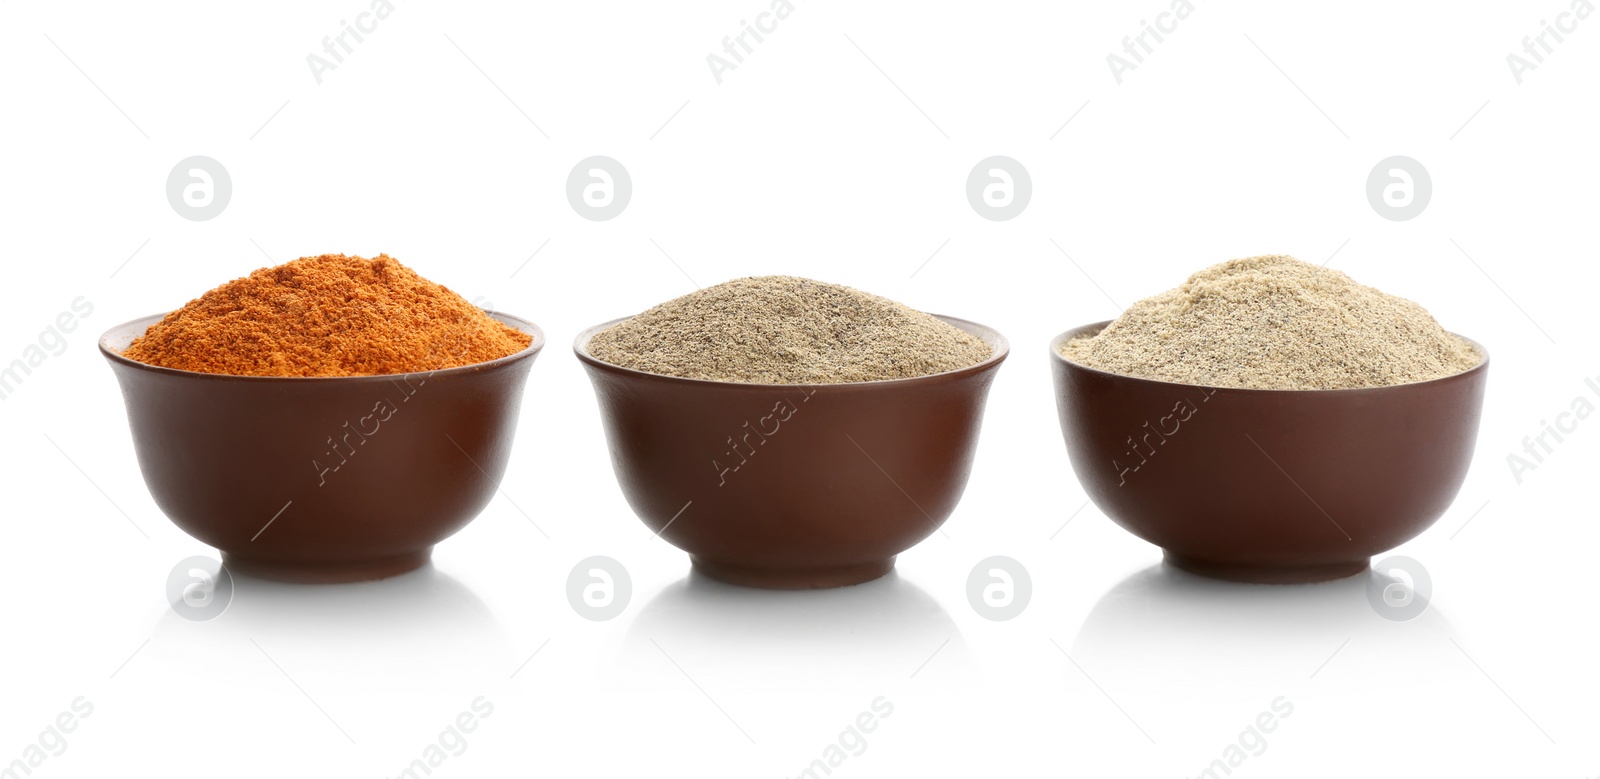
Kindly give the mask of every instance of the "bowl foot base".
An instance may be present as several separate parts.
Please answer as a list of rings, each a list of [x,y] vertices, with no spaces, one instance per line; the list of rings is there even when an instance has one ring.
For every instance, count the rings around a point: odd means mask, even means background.
[[[268,580],[297,583],[339,583],[377,580],[413,571],[429,563],[431,547],[421,551],[383,558],[365,560],[330,562],[314,562],[253,559],[227,553],[223,553],[223,564],[230,572]]]
[[[892,571],[895,563],[894,557],[862,564],[823,568],[780,569],[732,565],[708,560],[691,555],[691,560],[696,570],[709,577],[730,584],[755,588],[792,590],[833,588],[859,584],[880,578]]]
[[[1164,551],[1165,562],[1172,566],[1197,575],[1224,580],[1249,583],[1278,584],[1309,583],[1331,581],[1361,574],[1370,569],[1370,559],[1356,561],[1296,566],[1268,566],[1211,561],[1185,556],[1169,551]]]

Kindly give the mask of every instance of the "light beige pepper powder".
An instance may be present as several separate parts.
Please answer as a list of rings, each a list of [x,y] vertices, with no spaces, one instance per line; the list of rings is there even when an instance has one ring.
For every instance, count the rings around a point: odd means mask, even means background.
[[[1417,303],[1356,283],[1345,274],[1278,254],[1230,260],[1195,273],[1182,286],[1139,301],[1096,335],[1071,340],[1061,348],[1062,356],[1075,363],[1117,374],[1192,385],[1277,390],[1317,390],[1378,387],[1434,380],[1472,369],[1483,360],[1475,346],[1445,330]]]
[[[645,372],[696,379],[763,384],[829,384],[905,378],[933,374],[974,365],[991,357],[991,347],[983,340],[934,317],[887,299],[844,286],[789,276],[763,276],[733,280],[671,300],[595,334],[587,344],[588,354],[602,361]]]

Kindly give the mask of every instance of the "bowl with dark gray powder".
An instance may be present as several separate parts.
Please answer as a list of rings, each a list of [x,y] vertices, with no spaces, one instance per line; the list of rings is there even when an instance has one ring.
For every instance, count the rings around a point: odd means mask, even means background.
[[[937,531],[958,503],[971,468],[987,392],[1009,346],[998,332],[970,321],[928,314],[849,287],[789,276],[735,279],[664,303],[635,316],[598,325],[579,334],[574,346],[595,387],[615,473],[631,508],[652,531],[690,554],[694,567],[713,578],[749,586],[792,589],[849,585],[877,578],[892,570],[896,555]]]
[[[1487,377],[1488,353],[1477,343],[1447,331],[1420,305],[1355,282],[1345,274],[1280,255],[1236,259],[1201,270],[1175,289],[1138,301],[1115,320],[1067,330],[1050,343],[1059,415],[1073,469],[1095,504],[1119,525],[1163,548],[1168,563],[1201,575],[1250,582],[1305,582],[1353,576],[1368,570],[1371,557],[1416,537],[1442,515],[1454,499],[1470,464]]]

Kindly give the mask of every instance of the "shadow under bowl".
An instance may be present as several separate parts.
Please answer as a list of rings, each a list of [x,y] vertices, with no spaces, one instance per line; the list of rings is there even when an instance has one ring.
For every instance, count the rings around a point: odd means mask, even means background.
[[[222,552],[225,565],[241,573],[280,581],[337,582],[379,579],[416,569],[428,561],[433,545],[461,529],[487,505],[504,473],[514,435],[525,379],[545,337],[535,324],[507,314],[488,312],[495,319],[532,336],[529,347],[494,361],[427,372],[349,377],[261,377],[203,373],[153,366],[123,357],[122,350],[164,315],[149,316],[113,327],[98,342],[121,386],[140,470],[156,504],[181,530]]]
[[[689,553],[694,567],[712,578],[739,585],[776,589],[834,588],[873,580],[892,570],[896,556],[937,531],[958,503],[969,475],[988,389],[1009,348],[1003,336],[988,327],[950,317],[938,318],[988,342],[993,352],[984,362],[952,371],[912,378],[838,384],[771,385],[690,379],[642,372],[600,361],[586,352],[592,336],[624,319],[593,326],[579,334],[573,347],[594,385],[614,468],[622,493],[640,519],[663,539]]]
[[[1471,463],[1489,367],[1487,350],[1473,342],[1484,360],[1465,372],[1431,381],[1375,388],[1332,390],[1259,390],[1186,385],[1113,374],[1073,363],[1059,353],[1068,340],[1100,332],[1109,322],[1099,322],[1061,333],[1050,344],[1060,423],[1074,471],[1094,504],[1117,524],[1163,549],[1168,563],[1199,575],[1244,582],[1281,583],[1324,581],[1367,571],[1372,556],[1411,540],[1438,519],[1453,501]]]

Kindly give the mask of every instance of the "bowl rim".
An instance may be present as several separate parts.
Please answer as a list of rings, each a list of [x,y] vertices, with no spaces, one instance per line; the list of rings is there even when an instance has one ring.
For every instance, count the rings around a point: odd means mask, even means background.
[[[451,375],[476,372],[531,358],[545,345],[546,340],[543,330],[531,321],[509,313],[486,309],[479,309],[503,324],[513,327],[531,336],[530,344],[517,352],[488,361],[427,371],[347,376],[262,376],[203,372],[153,365],[128,358],[108,343],[111,336],[145,322],[142,332],[172,312],[167,312],[139,317],[108,328],[97,341],[100,352],[114,364],[155,373],[209,380],[265,382],[385,382],[408,377],[425,377],[430,379]]]
[[[997,366],[1010,354],[1009,340],[996,329],[973,321],[952,316],[929,313],[933,317],[984,340],[991,348],[991,354],[980,362],[946,371],[918,376],[851,382],[775,384],[701,379],[653,373],[606,362],[588,353],[587,344],[597,333],[638,316],[637,314],[612,319],[586,328],[579,332],[573,342],[573,352],[585,365],[634,378],[682,383],[687,386],[710,386],[760,389],[781,388],[799,388],[812,389],[873,387],[952,379],[983,372]]]
[[[1098,333],[1115,320],[1105,320],[1071,328],[1053,337],[1050,342],[1050,352],[1053,359],[1072,369],[1115,379],[1179,388],[1201,389],[1229,393],[1272,395],[1324,395],[1332,393],[1368,393],[1390,391],[1411,387],[1423,387],[1441,382],[1459,380],[1470,375],[1486,371],[1490,361],[1489,351],[1481,343],[1462,335],[1448,331],[1452,335],[1472,345],[1482,358],[1474,367],[1460,372],[1424,381],[1373,387],[1325,389],[1271,389],[1188,384],[1115,373],[1077,363],[1061,354],[1060,348],[1067,340],[1091,332]]]

